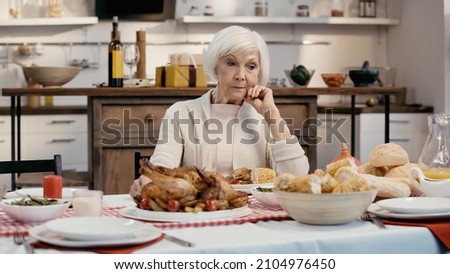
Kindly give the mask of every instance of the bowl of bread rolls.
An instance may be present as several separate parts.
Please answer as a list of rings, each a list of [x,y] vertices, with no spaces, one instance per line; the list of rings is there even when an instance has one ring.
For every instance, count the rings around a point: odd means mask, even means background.
[[[373,188],[360,176],[354,176],[350,166],[346,166],[349,168],[341,168],[332,174],[321,170],[317,170],[312,174],[301,176],[295,176],[291,174],[282,174],[278,176],[275,182],[274,191],[277,199],[283,209],[295,220],[301,223],[316,225],[335,225],[347,223],[358,219],[362,213],[364,213],[376,197],[377,191]],[[351,164],[345,160],[336,162],[337,165]]]

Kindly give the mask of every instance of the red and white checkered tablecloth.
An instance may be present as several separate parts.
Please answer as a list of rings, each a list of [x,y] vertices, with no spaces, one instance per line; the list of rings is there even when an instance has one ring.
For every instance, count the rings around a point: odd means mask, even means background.
[[[252,197],[250,197],[250,204],[249,206],[252,210],[252,214],[238,218],[228,219],[210,220],[190,222],[150,222],[156,227],[162,229],[172,229],[192,227],[199,227],[225,225],[240,224],[250,222],[254,223],[260,221],[272,221],[290,220],[292,219],[283,209],[275,209],[266,207]],[[8,216],[0,208],[0,236],[12,236],[13,232],[21,229],[27,231],[34,226],[39,224],[27,224],[16,221]],[[122,217],[118,211],[125,207],[104,207],[102,216],[113,217]],[[72,209],[68,209],[60,218],[65,218],[72,217],[73,213]]]

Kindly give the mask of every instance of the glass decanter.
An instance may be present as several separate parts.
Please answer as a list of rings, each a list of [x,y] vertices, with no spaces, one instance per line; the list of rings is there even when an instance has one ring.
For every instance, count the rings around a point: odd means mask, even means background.
[[[441,180],[450,178],[450,114],[433,114],[428,117],[429,134],[422,150],[418,163],[425,176],[430,179],[436,179]]]

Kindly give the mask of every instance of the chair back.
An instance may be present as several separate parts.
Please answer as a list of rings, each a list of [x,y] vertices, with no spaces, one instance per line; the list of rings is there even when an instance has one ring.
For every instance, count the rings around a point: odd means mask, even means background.
[[[15,190],[16,188],[15,178],[15,174],[27,173],[44,172],[52,172],[56,175],[62,175],[62,162],[61,155],[55,154],[53,159],[24,160],[14,161],[0,161],[0,174],[12,174],[11,190]]]
[[[140,152],[135,152],[134,157],[134,173],[135,179],[139,178],[140,176],[140,171],[139,173],[140,167],[140,161],[142,158],[146,158],[148,159],[151,157],[149,156],[142,156]]]

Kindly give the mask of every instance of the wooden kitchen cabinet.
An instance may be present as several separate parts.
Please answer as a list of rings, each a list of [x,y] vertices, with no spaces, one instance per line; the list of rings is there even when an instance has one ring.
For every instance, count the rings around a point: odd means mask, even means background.
[[[187,91],[182,97],[171,95],[167,91],[167,95],[132,97],[123,96],[119,97],[104,97],[98,96],[90,97],[88,102],[91,113],[90,127],[92,160],[93,188],[103,190],[105,194],[128,193],[134,179],[134,153],[138,151],[143,155],[148,156],[152,155],[157,139],[161,120],[167,108],[177,101],[198,98],[197,94],[189,95]],[[315,128],[307,130],[312,117],[316,117],[316,96],[274,96],[282,116],[286,119],[288,126],[299,138],[301,144],[310,160],[311,170],[316,168],[316,149],[314,144],[316,133]]]

